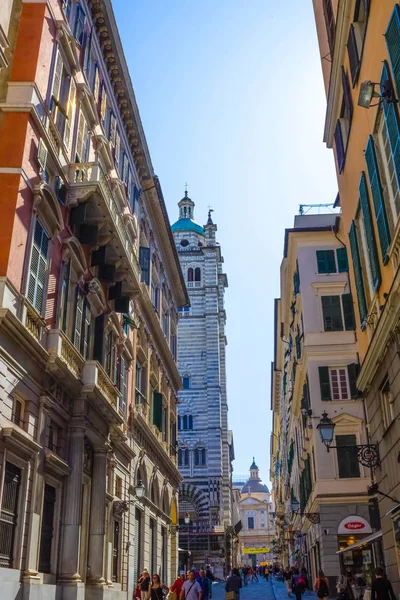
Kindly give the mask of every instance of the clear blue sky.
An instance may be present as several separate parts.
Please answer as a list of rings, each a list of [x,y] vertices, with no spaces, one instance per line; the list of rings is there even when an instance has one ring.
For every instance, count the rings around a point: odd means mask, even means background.
[[[196,203],[195,220],[205,224],[208,204],[212,204],[229,282],[226,297],[227,322],[229,426],[233,429],[236,457],[234,468],[237,474],[247,473],[254,454],[264,481],[269,479],[269,442],[271,426],[270,399],[270,363],[273,358],[273,300],[279,293],[279,270],[282,257],[284,229],[292,226],[299,204],[334,202],[337,191],[333,157],[322,142],[325,107],[325,98],[311,0],[278,2],[271,0],[112,0],[155,171],[160,178],[172,223],[177,219],[177,203],[183,196],[185,180],[189,186],[189,195]]]

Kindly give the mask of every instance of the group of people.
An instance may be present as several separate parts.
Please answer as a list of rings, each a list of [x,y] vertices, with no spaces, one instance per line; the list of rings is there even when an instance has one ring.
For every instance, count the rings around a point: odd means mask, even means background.
[[[169,595],[169,600],[210,600],[212,597],[212,583],[214,577],[210,569],[196,571],[194,568],[186,572],[182,570],[177,579],[170,588],[166,585],[162,583],[158,574],[150,575],[147,569],[144,569],[139,577],[135,593],[135,597],[139,600],[163,600],[168,593]]]

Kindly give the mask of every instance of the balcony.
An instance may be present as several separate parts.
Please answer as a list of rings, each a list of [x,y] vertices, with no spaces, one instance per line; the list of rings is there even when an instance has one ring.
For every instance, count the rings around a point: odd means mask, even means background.
[[[47,338],[47,349],[49,354],[48,369],[54,373],[56,373],[63,378],[70,377],[72,381],[81,382],[82,373],[85,362],[82,356],[62,330],[56,330],[49,330]]]
[[[146,420],[147,420],[148,410],[148,403],[146,398],[139,389],[135,389],[135,413],[136,415],[140,415]]]
[[[68,175],[70,187],[66,203],[72,208],[85,205],[84,209],[72,225],[76,227],[87,225],[94,227],[96,239],[82,242],[97,247],[106,245],[109,256],[109,261],[115,263],[125,276],[128,270],[127,282],[136,292],[139,288],[140,274],[140,269],[137,257],[138,249],[138,230],[136,216],[129,211],[125,194],[121,183],[118,178],[109,181],[98,163],[76,163],[69,165]]]
[[[89,399],[92,401],[98,411],[111,423],[122,424],[124,419],[118,408],[118,402],[120,394],[118,390],[106,373],[99,362],[89,360],[84,363],[82,374],[83,392],[88,394]]]

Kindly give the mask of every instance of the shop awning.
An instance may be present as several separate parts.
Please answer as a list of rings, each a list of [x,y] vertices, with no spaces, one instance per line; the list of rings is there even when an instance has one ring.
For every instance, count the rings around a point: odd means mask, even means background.
[[[382,537],[382,530],[380,530],[376,532],[367,536],[353,544],[349,546],[348,546],[342,550],[337,551],[336,554],[342,554],[345,552],[350,551],[359,547],[365,544],[373,541]]]

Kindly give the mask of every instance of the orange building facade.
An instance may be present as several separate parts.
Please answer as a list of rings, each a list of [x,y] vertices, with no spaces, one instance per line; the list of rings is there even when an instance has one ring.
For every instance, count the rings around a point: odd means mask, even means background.
[[[328,147],[334,149],[339,191],[336,205],[341,207],[342,215],[339,237],[346,244],[350,261],[350,272],[356,312],[356,329],[359,349],[360,367],[357,386],[365,401],[369,442],[377,446],[380,457],[380,465],[373,474],[375,487],[369,489],[370,497],[378,499],[381,524],[381,529],[375,528],[376,539],[382,538],[387,574],[399,592],[400,588],[400,350],[399,342],[400,314],[399,290],[400,282],[399,259],[400,237],[400,128],[398,99],[400,95],[400,5],[391,0],[313,0],[319,45],[327,102],[324,140]]]
[[[81,1],[65,0],[1,2],[0,14],[0,395],[2,402],[0,452],[0,586],[11,600],[23,593],[24,598],[132,598],[139,571],[145,567],[161,574],[163,581],[170,584],[177,570],[178,544],[170,524],[176,521],[178,488],[176,407],[181,381],[176,362],[178,308],[189,303],[159,181],[154,174],[110,0]]]

